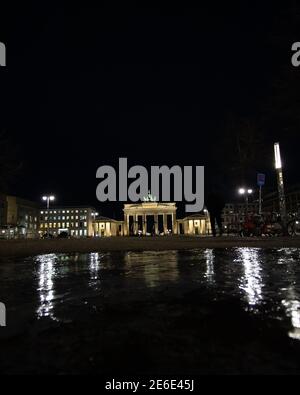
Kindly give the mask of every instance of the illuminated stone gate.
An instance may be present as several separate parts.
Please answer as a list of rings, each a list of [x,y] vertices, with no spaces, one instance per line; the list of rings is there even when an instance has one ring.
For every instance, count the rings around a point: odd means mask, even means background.
[[[133,204],[125,204],[123,209],[124,213],[124,235],[136,235],[140,234],[144,235],[151,234],[155,235],[168,234],[176,234],[178,233],[176,217],[176,212],[177,208],[175,203],[161,203],[154,201],[143,201],[145,202]]]

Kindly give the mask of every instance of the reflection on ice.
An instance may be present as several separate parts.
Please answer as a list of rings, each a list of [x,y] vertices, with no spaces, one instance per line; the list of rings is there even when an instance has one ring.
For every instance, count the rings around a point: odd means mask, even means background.
[[[49,254],[37,256],[36,261],[39,265],[38,271],[39,285],[38,291],[40,302],[37,310],[37,314],[39,318],[45,317],[49,317],[55,319],[53,312],[54,286],[53,280],[55,275],[55,262],[57,257],[56,254]]]
[[[255,306],[261,301],[262,297],[262,281],[261,272],[262,268],[258,258],[258,249],[248,248],[238,248],[239,260],[241,259],[243,266],[244,270],[244,274],[240,280],[240,288],[245,292],[248,303],[251,306]]]

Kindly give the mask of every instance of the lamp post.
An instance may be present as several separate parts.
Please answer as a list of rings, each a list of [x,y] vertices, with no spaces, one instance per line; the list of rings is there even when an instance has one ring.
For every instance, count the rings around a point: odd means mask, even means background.
[[[47,210],[49,210],[50,205],[50,201],[51,202],[55,200],[55,196],[51,195],[44,195],[42,198],[42,200],[46,202],[47,206]],[[47,235],[49,238],[49,226],[48,217],[47,220]]]
[[[249,195],[253,193],[253,190],[249,188],[250,189],[244,188],[239,188],[238,192],[239,192],[240,195],[244,195],[245,196],[246,208],[246,214],[248,214],[248,207],[249,199]]]
[[[279,143],[275,143],[274,146],[275,163],[275,167],[277,174],[278,196],[279,194],[279,207],[282,225],[284,234],[288,233],[287,232],[287,226],[286,220],[287,222],[286,213],[286,203],[283,177],[282,164]]]
[[[96,217],[97,216],[100,214],[98,212],[92,212],[91,215],[93,219],[94,222]],[[95,229],[95,224],[93,224],[94,234],[94,238],[95,236],[95,232],[96,234]]]
[[[48,195],[50,196],[44,196],[43,195],[42,200],[47,202],[47,210],[49,210],[50,202],[50,201],[54,201],[55,199],[56,198],[52,195]]]

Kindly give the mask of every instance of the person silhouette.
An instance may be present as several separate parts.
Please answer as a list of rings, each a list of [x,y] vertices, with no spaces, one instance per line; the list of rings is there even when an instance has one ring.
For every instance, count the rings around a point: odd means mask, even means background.
[[[206,207],[209,213],[210,217],[210,221],[211,225],[212,233],[215,238],[216,235],[216,222],[218,227],[220,236],[222,236],[223,232],[222,225],[222,211],[225,205],[225,202],[220,192],[214,189],[209,194],[206,201]]]

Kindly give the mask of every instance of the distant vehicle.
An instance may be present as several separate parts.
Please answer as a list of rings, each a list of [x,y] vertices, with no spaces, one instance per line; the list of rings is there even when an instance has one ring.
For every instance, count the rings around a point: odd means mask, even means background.
[[[291,236],[300,236],[300,220],[299,215],[294,215],[292,219],[292,220],[289,221],[287,225],[288,234]]]
[[[240,231],[240,236],[246,237],[259,236],[282,236],[284,232],[283,233],[283,228],[280,217],[277,213],[272,213],[272,215],[269,219],[261,215],[255,215],[247,217],[245,221],[242,225],[242,229]]]

